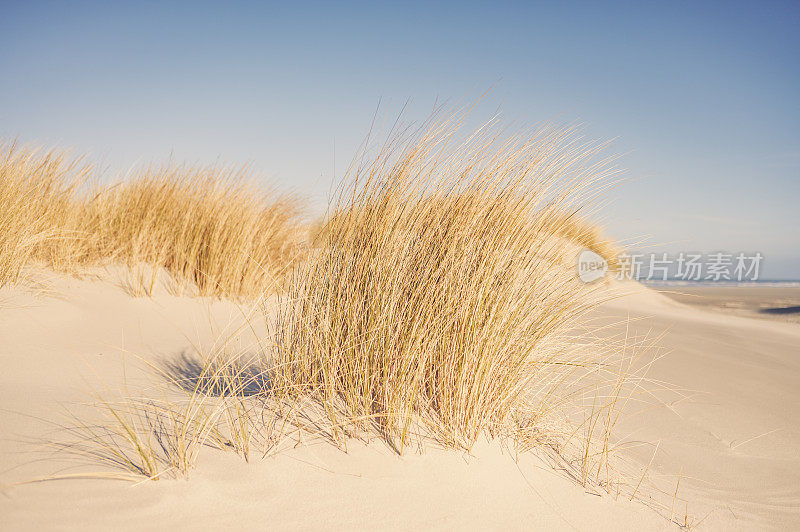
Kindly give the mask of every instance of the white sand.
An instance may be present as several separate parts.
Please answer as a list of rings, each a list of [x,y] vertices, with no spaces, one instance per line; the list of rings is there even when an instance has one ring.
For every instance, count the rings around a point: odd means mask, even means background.
[[[642,461],[651,460],[656,442],[660,445],[652,466],[653,473],[674,489],[677,473],[682,472],[680,492],[701,519],[708,514],[702,529],[800,529],[800,324],[744,317],[689,307],[642,287],[638,294],[606,306],[602,313],[610,320],[630,316],[638,319],[628,324],[631,334],[648,334],[652,337],[664,336],[658,343],[664,347],[664,356],[655,362],[648,373],[649,378],[678,385],[686,398],[682,399],[671,393],[657,394],[666,404],[626,418],[619,430],[631,440],[645,441],[651,444],[632,451]]]
[[[472,458],[458,452],[431,449],[398,457],[378,441],[351,445],[346,454],[327,443],[304,444],[248,464],[233,454],[205,448],[189,481],[146,482],[139,485],[105,480],[66,480],[11,486],[15,482],[58,473],[72,473],[49,453],[37,452],[37,443],[54,431],[43,419],[60,421],[61,406],[86,401],[86,380],[119,383],[122,377],[121,349],[156,362],[190,349],[190,340],[208,341],[213,332],[242,322],[240,310],[232,304],[158,294],[155,298],[131,298],[111,282],[55,278],[52,283],[56,293],[41,297],[19,289],[0,290],[0,482],[5,486],[0,501],[0,526],[5,529],[208,528],[223,526],[304,529],[326,526],[336,528],[483,528],[610,530],[673,529],[675,525],[642,504],[591,495],[529,455],[516,462],[498,443],[480,442]],[[800,397],[800,326],[714,314],[686,307],[649,292],[605,308],[602,314],[612,321],[617,316],[653,316],[633,327],[670,331],[662,341],[672,352],[653,366],[650,376],[705,394],[626,419],[621,432],[635,439],[661,443],[651,469],[655,480],[673,484],[678,471],[683,471],[679,497],[690,499],[689,511],[698,519],[713,509],[700,528],[800,527],[800,439],[798,417]],[[629,451],[643,463],[649,462],[654,447],[646,445]],[[142,380],[128,355],[127,381]]]

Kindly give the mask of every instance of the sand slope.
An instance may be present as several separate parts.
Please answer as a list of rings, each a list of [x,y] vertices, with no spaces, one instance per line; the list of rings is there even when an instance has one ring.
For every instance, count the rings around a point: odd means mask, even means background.
[[[190,341],[209,342],[214,334],[242,323],[242,311],[232,303],[173,297],[162,293],[153,298],[131,298],[114,282],[57,278],[52,281],[53,293],[41,298],[20,289],[3,290],[0,312],[0,363],[5,370],[0,374],[0,469],[5,487],[0,502],[0,521],[4,529],[99,529],[182,528],[205,529],[227,526],[303,529],[322,527],[354,529],[392,528],[545,529],[549,530],[646,529],[674,528],[668,521],[643,505],[590,494],[531,456],[517,461],[497,443],[481,442],[470,457],[458,452],[429,448],[423,454],[411,453],[399,458],[380,442],[350,444],[347,454],[327,443],[297,445],[271,457],[248,464],[234,454],[205,448],[191,480],[146,482],[139,485],[107,480],[62,480],[15,486],[9,484],[55,473],[64,474],[97,469],[91,465],[62,462],[50,452],[41,452],[41,439],[58,433],[42,419],[61,421],[61,406],[87,401],[85,380],[118,383],[122,378],[123,346],[126,353],[125,376],[128,383],[147,382],[145,373],[137,370],[134,353],[155,362],[191,350]]]
[[[644,441],[650,444],[630,451],[642,461],[651,460],[655,444],[659,445],[652,467],[653,474],[673,489],[681,472],[680,495],[691,500],[690,506],[703,521],[701,529],[800,529],[800,324],[744,317],[690,307],[644,288],[639,288],[634,296],[606,305],[602,312],[607,320],[636,318],[626,324],[632,333],[659,337],[665,354],[653,364],[648,374],[651,379],[668,382],[680,387],[681,394],[665,393],[656,394],[667,404],[634,414],[640,408],[630,407],[631,416],[623,421],[619,431],[633,441]]]
[[[113,280],[79,280],[57,277],[50,282],[52,293],[42,296],[18,289],[0,291],[0,430],[0,481],[5,486],[0,501],[0,523],[4,529],[42,528],[77,529],[189,527],[203,529],[228,526],[304,529],[326,526],[336,528],[493,528],[565,530],[652,530],[676,528],[645,505],[591,495],[533,457],[524,455],[518,462],[496,442],[480,442],[472,456],[432,448],[398,457],[380,442],[350,445],[347,454],[324,442],[289,445],[276,455],[246,463],[234,454],[205,449],[190,480],[149,482],[138,485],[105,480],[69,480],[10,486],[14,482],[51,474],[77,472],[37,446],[54,428],[41,419],[60,421],[60,406],[86,401],[86,380],[120,383],[124,347],[128,382],[147,382],[132,353],[155,362],[176,356],[242,322],[242,310],[231,303],[158,294],[153,298],[132,298]],[[636,414],[640,407],[633,404],[619,432],[630,439],[660,444],[651,469],[655,481],[673,488],[681,469],[680,497],[690,499],[689,512],[699,519],[711,511],[699,529],[799,528],[800,428],[800,325],[727,316],[690,308],[644,289],[638,295],[607,305],[599,315],[610,323],[624,318],[650,316],[627,325],[638,331],[667,332],[661,342],[671,352],[653,365],[649,376],[700,392],[678,402],[674,393],[660,398],[671,403]],[[631,456],[646,464],[652,456],[653,444],[630,449]],[[676,508],[676,519],[682,519],[684,507]]]

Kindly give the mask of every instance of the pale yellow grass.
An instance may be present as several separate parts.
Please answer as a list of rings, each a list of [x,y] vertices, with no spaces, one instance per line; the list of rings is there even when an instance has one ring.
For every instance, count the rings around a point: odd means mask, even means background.
[[[43,259],[57,267],[72,259],[59,253],[52,253],[54,249],[66,250],[72,247],[70,241],[75,238],[75,228],[80,225],[80,203],[76,201],[77,188],[90,176],[92,168],[79,159],[71,160],[65,153],[29,148],[21,148],[12,143],[0,145],[0,286],[17,282],[25,266],[35,259]]]
[[[577,481],[611,490],[613,431],[621,404],[642,376],[634,371],[632,346],[598,346],[585,327],[584,316],[610,296],[604,284],[586,285],[577,280],[574,264],[564,259],[585,245],[613,261],[615,247],[581,218],[617,173],[612,159],[602,157],[603,145],[582,141],[575,130],[548,127],[507,138],[489,124],[466,136],[458,131],[463,114],[458,113],[417,130],[393,134],[373,153],[362,153],[349,170],[322,229],[315,230],[310,252],[298,254],[297,203],[286,196],[268,196],[228,170],[173,167],[147,170],[122,184],[80,197],[79,221],[70,227],[77,241],[69,258],[79,264],[99,260],[159,266],[202,293],[238,297],[271,291],[281,273],[288,270],[276,311],[268,314],[269,331],[256,358],[243,365],[239,356],[203,357],[188,384],[166,371],[167,381],[184,394],[173,400],[100,400],[106,432],[86,432],[95,425],[77,424],[77,432],[104,462],[146,478],[186,476],[203,444],[235,451],[248,461],[256,440],[260,450],[276,443],[275,425],[288,423],[301,434],[304,419],[335,442],[346,447],[349,438],[379,434],[399,452],[427,437],[445,446],[469,449],[480,436],[511,438],[522,450],[544,445],[562,454]]]
[[[618,259],[623,250],[616,242],[604,235],[601,226],[596,223],[589,222],[586,218],[576,213],[565,214],[561,213],[552,215],[552,225],[555,235],[565,238],[596,253],[608,261],[609,265],[612,269],[618,267]]]
[[[609,439],[600,427],[612,428],[616,398],[623,388],[616,385],[619,374],[609,370],[607,354],[576,339],[576,329],[582,317],[605,298],[602,287],[582,285],[576,278],[574,266],[562,258],[574,255],[575,242],[552,235],[573,234],[564,212],[578,212],[617,173],[610,160],[601,158],[602,145],[582,142],[573,131],[549,128],[500,139],[488,124],[472,135],[458,137],[459,113],[410,135],[394,135],[372,156],[362,156],[350,171],[323,227],[317,231],[313,254],[295,270],[275,323],[276,382],[292,395],[314,397],[324,407],[338,442],[375,429],[402,452],[415,433],[427,432],[444,445],[469,448],[481,434],[530,434],[545,428],[545,419],[587,390],[611,383],[610,396],[589,413],[587,439]],[[585,451],[583,481],[588,481],[590,451]]]
[[[63,153],[16,147],[11,143],[0,151],[0,285],[17,282],[26,264],[36,260],[58,270],[78,273],[83,266],[121,262],[135,270],[142,264],[152,266],[149,278],[141,279],[141,293],[151,293],[158,268],[163,268],[176,280],[178,289],[190,287],[201,295],[258,298],[264,291],[274,290],[299,249],[301,202],[292,195],[276,193],[252,180],[245,168],[171,166],[147,168],[116,184],[100,186],[87,183],[92,170],[79,159],[71,160]]]
[[[75,478],[105,478],[135,481],[188,478],[203,447],[232,451],[248,461],[255,450],[262,456],[276,443],[273,431],[278,418],[273,410],[265,408],[270,394],[267,374],[255,360],[246,358],[231,349],[232,336],[227,336],[207,351],[199,351],[192,356],[186,356],[172,363],[160,364],[142,361],[153,377],[151,386],[132,388],[126,383],[121,387],[113,388],[103,383],[91,395],[92,402],[82,406],[79,414],[70,409],[67,420],[56,423],[60,437],[47,445],[80,462],[89,462],[102,469],[94,472],[52,476],[36,480],[53,480]]]

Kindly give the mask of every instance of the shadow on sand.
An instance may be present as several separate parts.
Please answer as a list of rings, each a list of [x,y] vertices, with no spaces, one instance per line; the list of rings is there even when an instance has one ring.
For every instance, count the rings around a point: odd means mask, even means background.
[[[800,306],[791,306],[787,307],[783,307],[763,308],[759,312],[766,314],[777,315],[800,314]]]
[[[166,360],[161,363],[161,370],[168,379],[187,392],[197,392],[212,396],[237,396],[248,397],[268,394],[272,386],[269,371],[255,361],[242,358],[233,361],[205,363],[200,357],[187,351],[182,351],[175,359]]]

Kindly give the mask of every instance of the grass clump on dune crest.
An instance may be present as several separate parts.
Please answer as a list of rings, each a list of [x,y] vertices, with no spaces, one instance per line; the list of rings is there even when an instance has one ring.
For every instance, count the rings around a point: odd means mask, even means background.
[[[0,287],[17,282],[24,267],[32,261],[40,259],[59,267],[71,259],[65,255],[71,240],[76,238],[75,229],[80,226],[81,204],[77,197],[78,189],[91,173],[92,167],[79,160],[70,160],[65,153],[29,148],[20,148],[14,143],[0,145]]]
[[[300,202],[292,196],[275,194],[249,180],[245,172],[218,168],[167,167],[147,170],[119,184],[102,190],[87,206],[90,220],[87,234],[97,235],[100,254],[135,267],[141,263],[163,267],[179,281],[197,288],[201,295],[219,295],[237,298],[255,296],[274,288],[293,256],[299,243],[298,221]]]
[[[109,433],[97,433],[80,424],[78,434],[89,435],[88,450],[111,465],[143,476],[186,476],[201,445],[233,450],[248,460],[253,448],[274,446],[287,428],[324,434],[339,443],[375,430],[401,453],[414,439],[430,437],[446,446],[469,449],[481,435],[514,437],[520,450],[543,444],[571,454],[572,475],[582,483],[599,485],[609,470],[610,436],[630,380],[638,382],[626,338],[621,349],[595,346],[583,318],[610,295],[605,284],[582,284],[576,273],[576,249],[585,245],[612,261],[616,249],[581,218],[617,172],[599,144],[582,141],[575,129],[546,128],[509,137],[498,133],[491,122],[465,138],[458,131],[463,116],[457,114],[412,133],[393,134],[374,154],[362,154],[350,168],[323,225],[315,229],[303,255],[295,199],[264,194],[233,171],[176,167],[147,170],[118,185],[102,188],[79,201],[76,246],[88,262],[99,260],[158,266],[205,294],[239,297],[263,293],[275,286],[277,273],[288,270],[276,308],[267,312],[268,330],[256,357],[241,368],[231,357],[210,357],[180,373],[191,378],[164,377],[184,395],[175,401],[100,402]],[[578,420],[565,428],[562,420]]]
[[[395,136],[371,158],[352,169],[309,258],[296,271],[275,326],[278,382],[297,393],[314,395],[321,401],[342,438],[375,426],[402,450],[413,426],[422,425],[447,445],[470,447],[481,433],[501,433],[517,418],[542,411],[575,367],[597,363],[589,357],[576,358],[568,336],[581,317],[601,300],[599,295],[576,279],[574,265],[565,266],[562,259],[575,246],[557,237],[561,212],[574,210],[615,172],[607,160],[597,160],[602,146],[581,142],[572,131],[547,129],[501,141],[488,126],[454,146],[459,116],[429,126],[413,137]]]
[[[301,202],[294,196],[275,193],[249,178],[247,171],[216,167],[169,166],[144,170],[117,184],[109,186],[89,186],[87,182],[93,169],[79,160],[71,160],[63,153],[16,147],[13,143],[0,148],[0,286],[17,282],[23,268],[33,261],[62,271],[76,273],[86,266],[122,263],[136,270],[142,264],[154,267],[151,279],[142,279],[142,292],[151,294],[157,268],[164,268],[182,287],[191,286],[200,294],[237,298],[259,297],[266,291],[274,289],[297,251],[301,239],[299,225]]]

